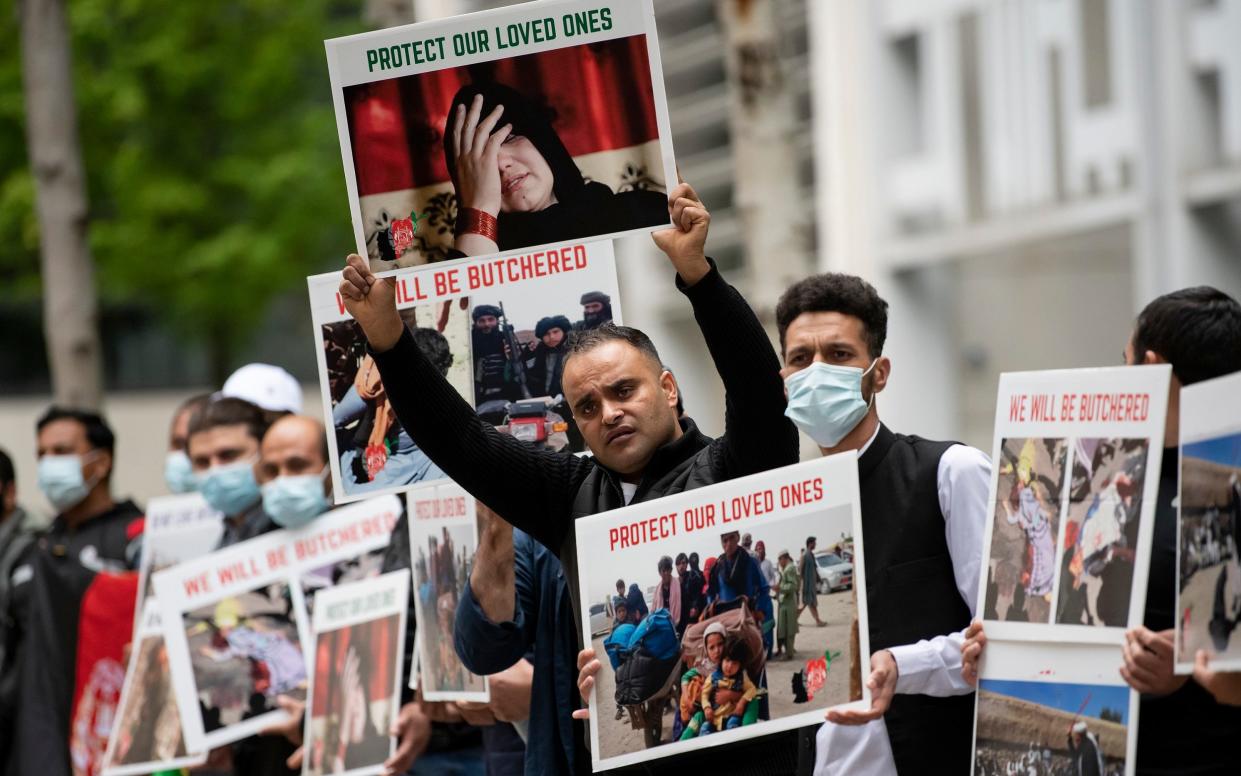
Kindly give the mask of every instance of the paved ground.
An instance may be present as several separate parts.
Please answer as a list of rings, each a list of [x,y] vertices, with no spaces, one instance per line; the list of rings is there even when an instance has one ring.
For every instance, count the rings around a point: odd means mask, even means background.
[[[1198,649],[1206,649],[1213,653],[1217,651],[1211,640],[1208,629],[1213,613],[1216,585],[1226,563],[1220,563],[1197,571],[1190,577],[1181,593],[1180,604],[1181,612],[1189,614],[1187,618],[1183,617],[1179,624],[1183,627],[1180,634],[1181,646],[1177,661],[1192,662]],[[1241,658],[1241,628],[1233,631],[1226,654],[1233,659]]]
[[[801,629],[795,644],[798,659],[794,661],[769,661],[767,670],[771,719],[777,719],[804,712],[811,707],[822,708],[847,701],[850,627],[854,613],[852,590],[819,596],[819,615],[829,624],[824,628],[815,627],[809,611],[803,611],[801,618]],[[603,636],[593,641],[595,652],[602,657],[603,668],[598,677],[597,693],[600,730],[600,755],[605,758],[641,750],[644,746],[643,731],[633,729],[626,714],[621,720],[615,720],[614,675],[603,648]],[[823,653],[829,646],[833,654],[840,651],[839,656],[834,656],[826,685],[810,704],[794,704],[791,685],[793,673],[801,670],[805,661]],[[664,712],[661,742],[669,742],[673,723],[673,709],[671,705]]]

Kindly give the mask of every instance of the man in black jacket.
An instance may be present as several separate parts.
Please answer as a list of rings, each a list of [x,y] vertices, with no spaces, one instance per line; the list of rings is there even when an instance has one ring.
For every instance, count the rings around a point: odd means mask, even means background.
[[[395,310],[393,282],[374,278],[362,257],[350,255],[340,290],[349,311],[364,329],[397,415],[420,447],[453,479],[504,518],[559,555],[569,583],[575,620],[580,614],[574,527],[576,518],[797,462],[797,434],[783,414],[785,404],[778,362],[761,324],[737,291],[727,284],[703,253],[710,217],[690,186],[681,183],[669,196],[673,228],[654,233],[654,239],[678,271],[678,287],[688,296],[727,393],[724,437],[712,440],[701,433],[690,419],[677,419],[678,386],[647,336],[632,328],[606,325],[578,336],[563,368],[563,391],[593,458],[535,449],[502,434],[479,420],[466,402],[431,367],[401,326]]]

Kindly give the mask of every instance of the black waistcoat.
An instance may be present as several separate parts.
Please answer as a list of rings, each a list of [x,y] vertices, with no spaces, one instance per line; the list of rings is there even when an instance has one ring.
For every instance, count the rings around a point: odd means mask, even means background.
[[[945,521],[938,499],[938,466],[943,453],[954,444],[895,434],[881,424],[878,435],[859,461],[869,631],[871,652],[962,630],[969,624],[970,613],[957,588],[945,535]],[[914,774],[969,774],[971,760],[974,694],[939,699],[923,695],[895,695],[885,719],[898,771],[903,776]]]

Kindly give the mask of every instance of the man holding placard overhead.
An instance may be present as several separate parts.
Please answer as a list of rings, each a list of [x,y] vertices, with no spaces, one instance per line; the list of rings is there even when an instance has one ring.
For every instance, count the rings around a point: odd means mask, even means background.
[[[580,611],[577,586],[574,519],[789,464],[799,460],[796,431],[784,415],[785,402],[777,358],[761,325],[741,295],[725,281],[704,252],[710,216],[691,187],[681,183],[668,198],[673,228],[655,232],[654,239],[676,268],[678,287],[688,298],[728,395],[724,435],[716,440],[703,435],[689,418],[677,418],[679,388],[648,337],[634,328],[606,324],[576,336],[563,365],[562,382],[566,400],[593,458],[535,449],[500,433],[483,421],[431,365],[404,330],[395,309],[393,281],[374,277],[362,256],[349,256],[340,289],[348,310],[364,329],[396,413],[415,441],[453,479],[494,510],[559,555],[570,583],[574,616]]]

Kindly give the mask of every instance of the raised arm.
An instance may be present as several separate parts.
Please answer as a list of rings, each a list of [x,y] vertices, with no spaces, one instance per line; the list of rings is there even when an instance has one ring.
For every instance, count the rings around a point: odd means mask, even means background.
[[[573,493],[594,464],[570,454],[534,448],[497,431],[480,417],[421,351],[397,314],[393,279],[374,277],[362,256],[350,255],[339,289],[347,309],[363,329],[380,372],[386,393],[401,423],[420,448],[454,481],[549,548],[559,548],[568,529]]]
[[[795,463],[799,460],[799,446],[796,428],[784,415],[786,403],[779,362],[765,330],[743,297],[725,281],[704,252],[710,216],[691,186],[681,183],[670,195],[672,221],[677,227],[652,233],[657,244],[668,256],[678,273],[678,287],[690,299],[696,319],[726,391],[725,435],[719,443],[728,476],[739,476]]]

